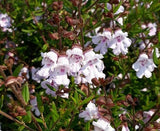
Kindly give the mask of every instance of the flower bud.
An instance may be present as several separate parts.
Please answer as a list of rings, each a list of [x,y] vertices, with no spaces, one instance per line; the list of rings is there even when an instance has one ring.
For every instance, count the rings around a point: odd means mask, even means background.
[[[65,19],[68,24],[72,26],[75,25],[79,25],[80,23],[81,22],[77,19],[74,19],[68,16],[67,15]]]
[[[63,2],[61,1],[55,1],[57,2],[53,2],[52,7],[53,9],[57,11],[62,9],[63,7]]]
[[[100,83],[98,79],[96,78],[94,78],[91,80],[94,85],[96,86],[100,86]]]
[[[110,2],[108,3],[113,4],[119,4],[119,0],[110,0]]]
[[[74,6],[78,6],[79,4],[79,0],[71,0],[71,1]]]
[[[58,14],[54,14],[52,15],[53,17],[53,22],[56,24],[58,24],[60,21],[59,15]]]
[[[84,84],[81,85],[81,90],[88,96],[89,95],[89,91],[88,86],[87,86]]]
[[[57,33],[49,33],[49,37],[53,40],[58,40],[59,38],[59,34]]]

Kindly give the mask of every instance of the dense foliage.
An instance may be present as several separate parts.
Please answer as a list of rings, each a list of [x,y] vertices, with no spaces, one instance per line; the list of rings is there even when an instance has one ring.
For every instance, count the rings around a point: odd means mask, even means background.
[[[20,131],[31,130],[46,131],[88,131],[92,130],[99,131],[136,131],[134,130],[143,131],[160,130],[160,55],[159,51],[160,45],[160,4],[159,0],[18,0],[0,0],[0,129],[3,131]]]

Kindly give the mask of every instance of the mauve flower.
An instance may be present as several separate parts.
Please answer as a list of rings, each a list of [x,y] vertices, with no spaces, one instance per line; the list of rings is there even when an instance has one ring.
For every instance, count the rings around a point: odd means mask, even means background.
[[[155,67],[156,69],[156,66],[151,58],[150,60],[146,54],[141,54],[138,59],[132,66],[132,67],[136,72],[136,74],[138,78],[142,78],[144,76],[148,78],[149,78],[153,75],[151,73],[154,69]]]
[[[93,121],[92,123],[94,127],[94,131],[115,131],[115,129],[111,127],[110,123],[107,121],[101,118],[100,119],[99,118],[97,122]]]
[[[10,29],[11,25],[11,19],[6,13],[4,14],[1,13],[0,16],[0,27],[3,29],[1,30],[5,32],[6,31],[12,32],[12,29]]]
[[[100,54],[94,54],[96,53],[92,50],[94,49],[91,49],[87,51],[84,54],[84,58],[83,65],[79,72],[78,77],[76,79],[77,82],[75,83],[88,83],[92,84],[92,79],[95,78],[99,79],[100,78],[105,78],[105,74],[103,72],[104,68],[104,64],[102,60],[100,60],[104,57]]]
[[[50,73],[51,75],[51,77],[58,86],[62,85],[67,86],[69,85],[70,81],[68,78],[68,72],[70,71],[69,62],[67,56],[60,56],[58,59],[56,66],[55,65],[54,69],[52,69]]]
[[[76,76],[77,76],[77,74],[81,67],[83,59],[84,59],[83,52],[81,48],[77,46],[74,46],[73,49],[70,49],[66,51],[66,53],[68,57],[70,67],[72,68],[69,73],[71,74],[69,75]]]
[[[30,110],[34,111],[36,116],[40,116],[40,112],[38,108],[37,99],[37,97],[34,97],[34,98],[30,100],[30,104],[32,105],[32,109]]]
[[[131,44],[131,41],[128,37],[127,39],[128,33],[127,32],[123,33],[125,32],[122,32],[122,30],[118,30],[114,32],[116,33],[113,34],[113,38],[111,44],[110,43],[110,48],[114,49],[113,50],[113,52],[115,55],[119,55],[120,53],[124,54],[124,55],[128,53],[128,48]]]
[[[45,53],[41,53],[42,58],[43,56],[42,63],[43,67],[37,72],[38,75],[42,77],[46,78],[51,74],[49,73],[51,69],[55,67],[58,56],[56,52],[52,51],[49,52]]]
[[[79,114],[80,119],[81,118],[84,118],[85,121],[89,121],[90,120],[99,118],[98,113],[98,109],[95,105],[95,104],[90,101],[84,111]]]
[[[157,28],[157,24],[155,23],[150,23],[146,24],[142,24],[141,27],[143,29],[144,29],[148,28],[149,32],[148,34],[149,36],[153,36],[156,35],[157,30],[156,26]]]
[[[51,97],[54,97],[56,96],[56,92],[58,89],[58,85],[57,87],[56,83],[53,83],[55,82],[50,79],[46,80],[42,82],[41,83],[41,87],[47,90],[46,91],[45,90],[46,94],[53,96]]]
[[[105,31],[102,33],[97,33],[96,36],[92,36],[91,39],[92,37],[92,42],[97,45],[94,50],[97,52],[100,51],[100,53],[104,55],[105,54],[107,53],[109,46],[111,38],[111,32],[109,31]]]

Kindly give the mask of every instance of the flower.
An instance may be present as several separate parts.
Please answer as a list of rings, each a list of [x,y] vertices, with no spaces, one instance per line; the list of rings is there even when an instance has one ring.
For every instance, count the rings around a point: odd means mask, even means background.
[[[83,59],[84,59],[83,52],[80,46],[73,46],[73,48],[66,51],[66,53],[68,57],[70,67],[72,67],[72,70],[70,70],[70,75],[75,76],[77,76],[77,74],[81,67]]]
[[[4,14],[1,13],[0,16],[0,27],[3,29],[1,30],[5,32],[6,31],[12,32],[11,28],[10,30],[11,24],[11,19],[6,13]]]
[[[97,45],[94,50],[97,52],[100,51],[100,53],[104,55],[105,54],[107,53],[109,46],[111,38],[111,32],[109,31],[104,31],[103,33],[99,33],[95,36],[92,36],[92,42]]]
[[[31,67],[32,80],[34,80],[38,83],[40,83],[40,82],[43,77],[39,76],[37,73],[37,72],[39,69],[40,68]]]
[[[78,77],[76,79],[76,83],[88,83],[92,84],[92,79],[95,78],[99,79],[100,78],[105,78],[105,74],[103,72],[104,68],[104,64],[102,60],[99,60],[103,58],[102,54],[94,54],[96,53],[92,50],[94,49],[90,49],[85,52],[84,53],[84,58],[83,65],[78,74]]]
[[[153,36],[156,35],[157,30],[156,26],[157,28],[157,24],[155,23],[150,23],[146,24],[142,24],[141,27],[143,29],[144,29],[148,28],[149,32],[148,34],[149,36]]]
[[[28,78],[29,80],[29,71],[27,67],[23,67],[20,72],[18,76],[24,77],[23,78],[23,82],[27,80]]]
[[[58,55],[55,51],[51,51],[46,53],[41,53],[42,58],[43,56],[42,63],[43,67],[37,72],[38,75],[42,77],[47,78],[50,74],[49,73],[51,69],[55,67],[58,56]]]
[[[97,122],[93,121],[92,123],[94,126],[94,131],[115,131],[115,129],[111,127],[110,123],[107,121],[101,118],[100,119],[99,118]]]
[[[41,83],[42,88],[46,89],[46,91],[45,90],[46,94],[51,95],[52,97],[55,97],[56,96],[56,91],[58,90],[58,86],[56,85],[56,83],[54,83],[54,81],[52,81],[51,79],[49,79],[42,82]],[[53,90],[52,89],[50,89],[52,86]],[[49,88],[50,87],[50,88]]]
[[[150,60],[146,54],[141,54],[138,59],[132,66],[132,67],[136,72],[137,77],[140,78],[142,78],[145,74],[145,77],[150,78],[152,76],[151,72],[153,71],[156,66],[151,58]]]
[[[32,104],[32,109],[30,110],[35,111],[35,115],[38,116],[40,116],[40,112],[37,106],[37,97],[35,97],[35,98],[30,100],[31,106]]]
[[[84,118],[85,121],[89,121],[90,120],[99,118],[98,113],[98,109],[95,105],[95,104],[90,101],[85,109],[85,111],[81,112],[79,115],[80,118]]]
[[[31,106],[32,104],[32,109],[30,110],[35,111],[35,115],[38,116],[40,116],[40,112],[38,108],[37,99],[37,97],[32,98],[30,101]]]
[[[123,125],[122,128],[122,130],[120,131],[130,131],[130,130],[127,125]]]
[[[122,30],[118,30],[114,32],[116,33],[113,34],[113,38],[111,44],[110,43],[110,48],[114,49],[113,50],[113,52],[115,55],[119,55],[120,53],[124,54],[124,55],[128,53],[128,48],[131,44],[131,41],[128,37],[127,39],[128,33],[127,32],[123,33]]]
[[[69,68],[69,62],[67,56],[60,56],[58,59],[57,64],[51,71],[51,77],[50,77],[53,81],[54,79],[54,81],[58,86],[62,85],[67,86],[69,85],[70,81],[68,78],[67,72],[68,73],[70,69]]]

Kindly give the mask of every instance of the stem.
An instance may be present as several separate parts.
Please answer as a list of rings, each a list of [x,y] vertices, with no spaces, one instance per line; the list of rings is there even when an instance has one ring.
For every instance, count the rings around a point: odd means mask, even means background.
[[[41,113],[41,115],[43,122],[45,128],[48,129],[44,118],[43,113]]]
[[[21,125],[22,125],[27,129],[31,131],[36,131],[32,129],[26,125],[25,124],[24,122],[21,122],[11,116],[4,112],[0,110],[0,114],[5,117]]]
[[[20,90],[19,87],[15,87],[19,85],[15,85],[11,84],[9,87],[11,88],[16,97],[23,107],[26,107],[27,105],[23,98]],[[32,119],[38,130],[38,131],[42,131],[41,127],[40,126],[36,120],[35,117],[31,111],[30,110]]]
[[[4,71],[0,65],[0,73],[3,77],[3,78],[5,81],[7,77],[6,76],[4,72]]]
[[[82,47],[84,47],[84,42],[83,29],[83,20],[81,16],[81,6],[82,0],[80,0],[80,2],[78,6],[78,14],[80,22],[81,23],[82,23],[81,27],[80,28],[81,42]]]
[[[70,121],[68,126],[66,130],[66,131],[70,131],[70,127],[75,115],[74,112],[73,114]]]
[[[42,33],[43,31],[39,28],[38,21],[36,20],[34,15],[32,14],[34,13],[31,14],[35,23],[38,28],[39,33],[40,33],[42,39],[46,45],[48,45],[47,40],[46,40],[44,35]],[[30,7],[28,0],[25,0],[25,2],[28,7],[29,9]]]
[[[87,12],[89,10],[100,1],[98,0],[96,0],[89,8],[84,11],[85,12]]]

